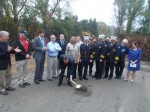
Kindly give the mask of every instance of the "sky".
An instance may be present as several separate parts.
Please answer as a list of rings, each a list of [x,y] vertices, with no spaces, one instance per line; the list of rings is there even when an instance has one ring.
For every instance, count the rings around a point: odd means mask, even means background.
[[[73,12],[74,15],[77,15],[79,20],[85,19],[96,18],[97,21],[102,21],[109,25],[114,25],[115,23],[113,11],[114,11],[113,8],[113,4],[114,0],[74,0],[71,5]]]

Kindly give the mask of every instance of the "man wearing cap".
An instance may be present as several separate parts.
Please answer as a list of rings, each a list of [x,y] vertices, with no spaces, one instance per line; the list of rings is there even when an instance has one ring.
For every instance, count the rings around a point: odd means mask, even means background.
[[[63,78],[65,73],[66,67],[67,69],[67,76],[68,84],[71,88],[72,86],[72,84],[70,82],[70,75],[73,75],[73,73],[74,61],[73,56],[66,54],[64,54],[60,56],[60,62],[59,60],[61,72],[60,74],[59,81],[57,86],[61,86],[63,81]]]
[[[22,51],[18,53],[15,53],[15,57],[17,69],[17,75],[19,87],[23,88],[30,85],[31,84],[26,81],[27,72],[28,72],[27,68],[28,60],[30,57],[32,52],[31,51],[31,47],[29,43],[29,40],[27,40],[27,34],[28,34],[26,30],[22,30],[21,32],[20,30],[20,33],[19,37],[15,40],[14,47],[14,48],[18,48]]]
[[[43,80],[44,62],[45,64],[45,56],[47,49],[45,40],[44,36],[45,32],[44,30],[39,30],[38,33],[38,37],[35,38],[33,44],[34,53],[33,56],[35,60],[36,65],[34,79],[34,83],[36,84],[40,84],[40,82],[45,82],[45,80]]]
[[[105,38],[104,40],[105,35],[103,34],[98,36],[100,37],[99,38],[97,43],[96,44],[96,53],[95,57],[96,63],[96,67],[95,78],[98,79],[96,80],[101,79],[103,73],[104,63],[106,58],[107,50],[107,44],[105,42]]]
[[[109,50],[107,56],[106,65],[105,70],[105,74],[104,78],[107,78],[108,77],[108,80],[111,80],[113,76],[113,74],[115,63],[116,65],[119,60],[119,52],[117,42],[117,37],[111,36],[111,40],[110,44],[108,48]],[[110,73],[109,76],[108,75],[110,69]]]
[[[91,45],[89,43],[89,36],[85,36],[84,38],[84,42],[85,43],[81,44],[80,49],[80,54],[79,65],[80,63],[79,67],[80,65],[79,72],[79,80],[86,79],[84,80],[88,80],[87,75],[87,71],[89,62],[93,62],[92,61],[93,54]],[[82,71],[84,67],[84,73],[82,77]]]
[[[89,43],[91,46],[92,51],[92,55],[90,57],[92,58],[92,62],[89,62],[89,76],[92,76],[92,71],[94,62],[95,52],[96,48],[95,50],[95,44],[93,42],[94,38],[92,37],[89,38]]]
[[[129,50],[128,46],[127,48],[128,40],[127,39],[123,39],[122,43],[120,44],[118,44],[119,52],[120,52],[119,55],[119,60],[117,64],[115,64],[116,72],[115,70],[116,76],[115,78],[117,79],[121,79],[124,67],[125,67],[125,58],[127,54],[128,56]]]

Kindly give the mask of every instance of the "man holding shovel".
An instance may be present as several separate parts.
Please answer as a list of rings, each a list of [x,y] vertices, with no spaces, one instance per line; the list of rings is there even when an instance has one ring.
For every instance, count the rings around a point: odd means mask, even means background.
[[[70,82],[70,75],[74,74],[73,73],[73,70],[74,60],[72,56],[70,55],[64,54],[60,56],[60,67],[61,71],[58,84],[57,86],[61,86],[63,81],[63,79],[65,72],[66,67],[67,69],[67,76],[68,84],[71,88],[72,86],[72,84]]]

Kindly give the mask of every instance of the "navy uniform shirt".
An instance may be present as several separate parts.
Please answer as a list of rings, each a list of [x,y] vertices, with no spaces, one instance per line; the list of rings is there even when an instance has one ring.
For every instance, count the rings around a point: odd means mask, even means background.
[[[92,46],[89,44],[86,45],[84,42],[82,45],[81,43],[80,50],[80,56],[81,62],[89,62],[92,58],[93,60],[93,57]]]
[[[117,43],[113,44],[115,45],[110,44],[108,48],[108,52],[107,61],[112,62],[118,62],[119,60],[120,52],[119,51],[119,47]]]

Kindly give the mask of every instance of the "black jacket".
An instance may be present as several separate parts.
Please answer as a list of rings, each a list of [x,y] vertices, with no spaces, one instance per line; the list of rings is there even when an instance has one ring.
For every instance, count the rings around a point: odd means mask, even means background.
[[[26,54],[32,55],[30,54],[32,54],[32,49],[31,44],[28,44],[28,50],[27,54],[25,50],[23,44],[19,39],[18,37],[14,43],[14,48],[20,47],[18,48],[23,51],[19,52],[20,53],[15,53],[15,60],[18,61],[25,60],[26,58]],[[28,41],[27,39],[28,43],[31,43]]]
[[[56,42],[60,45],[60,46],[62,49],[62,50],[58,52],[58,57],[57,55],[58,59],[59,59],[61,55],[65,54],[67,43],[65,40],[63,45],[62,45],[60,40]]]
[[[11,62],[10,53],[13,53],[14,55],[14,51],[13,50],[9,52],[7,52],[8,44],[8,42],[0,42],[0,70],[6,70],[8,68],[8,64],[11,68]]]

